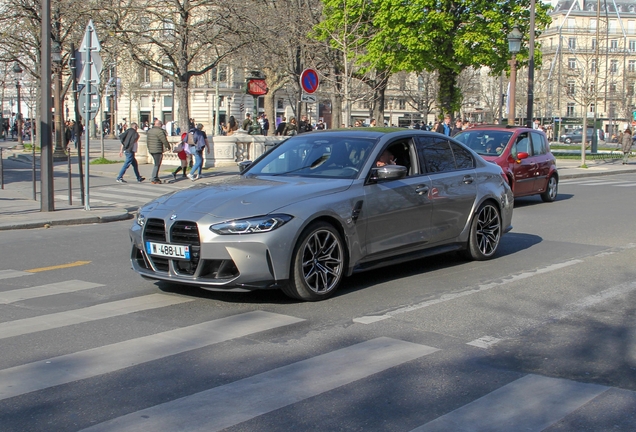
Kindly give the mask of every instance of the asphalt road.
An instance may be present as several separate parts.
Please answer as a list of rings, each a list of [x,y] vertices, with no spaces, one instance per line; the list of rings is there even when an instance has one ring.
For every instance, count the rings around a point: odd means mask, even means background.
[[[147,430],[310,431],[494,431],[636,431],[636,237],[633,204],[636,199],[636,174],[562,181],[558,201],[546,205],[538,198],[517,199],[513,220],[514,230],[505,236],[497,258],[486,262],[466,262],[452,253],[350,277],[335,297],[321,303],[297,303],[274,291],[246,293],[220,293],[145,281],[130,271],[128,228],[130,222],[3,232],[0,239],[0,430],[5,431]]]

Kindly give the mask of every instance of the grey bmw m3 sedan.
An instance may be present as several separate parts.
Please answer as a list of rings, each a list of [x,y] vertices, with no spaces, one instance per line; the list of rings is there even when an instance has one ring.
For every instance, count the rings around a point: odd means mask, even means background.
[[[293,136],[244,166],[241,173],[211,184],[202,184],[161,197],[141,207],[130,230],[132,268],[144,278],[193,285],[212,290],[235,290],[280,289],[290,297],[307,301],[321,300],[332,296],[344,278],[358,272],[456,250],[475,260],[486,260],[495,256],[503,234],[512,229],[513,195],[500,167],[483,159],[472,150],[450,138],[433,132],[392,128],[364,128],[312,132]]]

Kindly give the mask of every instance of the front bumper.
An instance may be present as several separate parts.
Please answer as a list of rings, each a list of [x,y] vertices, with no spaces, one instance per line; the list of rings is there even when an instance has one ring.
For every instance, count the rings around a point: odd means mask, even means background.
[[[230,290],[237,288],[248,289],[263,289],[278,288],[287,278],[286,266],[276,269],[274,263],[276,257],[286,262],[288,258],[282,252],[289,249],[289,245],[282,245],[283,249],[270,247],[266,240],[274,241],[277,246],[275,232],[250,236],[216,236],[203,226],[191,221],[166,221],[156,218],[149,218],[143,227],[135,223],[129,230],[132,244],[130,260],[133,270],[146,278],[213,289]],[[149,254],[144,246],[146,241],[186,245],[190,245],[190,260],[177,259]],[[277,273],[282,276],[277,278]]]

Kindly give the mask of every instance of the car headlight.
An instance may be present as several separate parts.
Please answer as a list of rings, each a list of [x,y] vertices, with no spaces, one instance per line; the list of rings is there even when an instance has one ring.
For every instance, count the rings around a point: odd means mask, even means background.
[[[210,230],[217,234],[221,235],[246,234],[270,232],[280,227],[293,218],[292,216],[284,214],[274,214],[230,221],[215,224],[210,226]]]
[[[145,215],[138,211],[137,214],[136,220],[137,224],[143,227],[145,224],[146,219]]]

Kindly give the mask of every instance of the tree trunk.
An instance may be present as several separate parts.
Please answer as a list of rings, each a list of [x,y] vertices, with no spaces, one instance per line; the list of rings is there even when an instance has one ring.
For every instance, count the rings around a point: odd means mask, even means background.
[[[189,82],[186,80],[176,81],[175,96],[178,101],[178,125],[183,133],[189,129]]]
[[[440,119],[443,118],[444,114],[448,114],[452,115],[458,109],[458,105],[460,98],[460,91],[457,85],[458,73],[451,69],[442,67],[438,72],[439,93],[438,100],[440,111]]]

